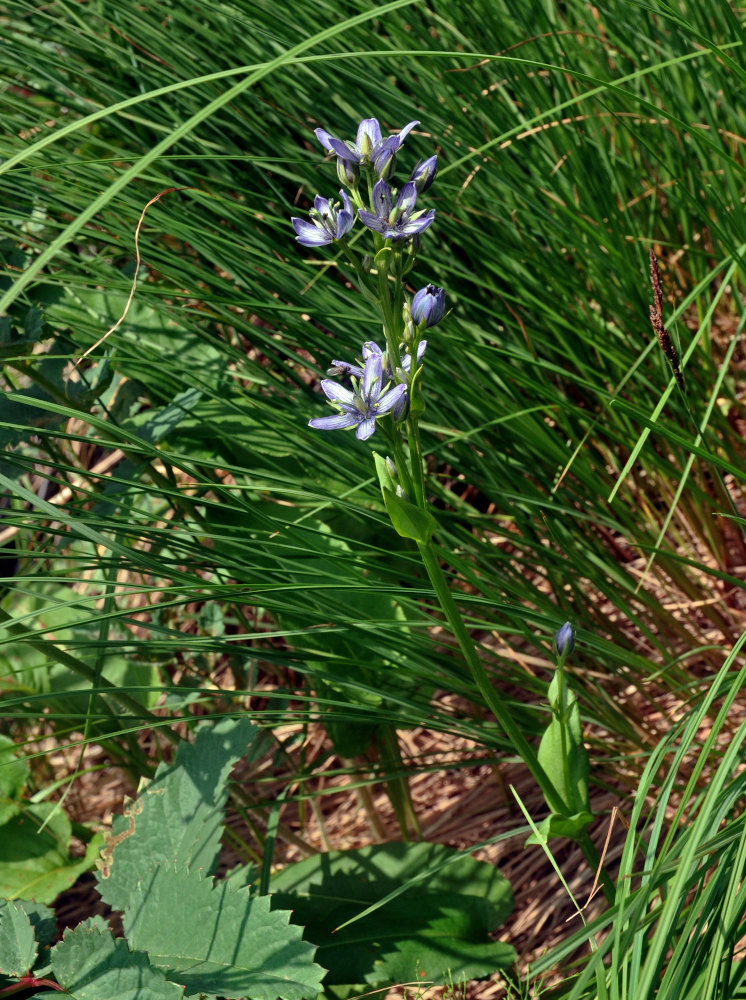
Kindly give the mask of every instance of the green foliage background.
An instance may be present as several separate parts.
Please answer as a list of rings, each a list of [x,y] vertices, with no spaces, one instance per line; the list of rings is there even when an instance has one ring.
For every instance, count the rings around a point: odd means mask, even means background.
[[[724,77],[740,81],[740,65],[727,56],[741,35],[725,4],[700,14],[620,3],[603,9],[528,2],[518,15],[499,4],[477,4],[462,13],[452,4],[335,5],[299,4],[293,25],[278,23],[272,5],[118,7],[93,2],[85,10],[53,4],[29,23],[27,5],[6,5],[17,82],[7,89],[8,148],[2,176],[8,289],[2,298],[17,326],[4,353],[18,356],[3,414],[6,486],[22,482],[34,454],[22,444],[34,427],[39,459],[72,438],[103,453],[121,446],[127,459],[65,506],[67,532],[81,541],[42,575],[37,552],[14,537],[33,598],[52,616],[65,602],[68,582],[94,563],[101,597],[116,573],[147,574],[142,602],[157,609],[137,645],[117,626],[128,614],[114,599],[105,623],[78,603],[73,622],[99,630],[98,653],[167,657],[181,639],[178,608],[207,595],[227,603],[237,630],[255,637],[263,658],[325,668],[336,681],[361,688],[360,666],[396,663],[420,677],[442,679],[456,668],[435,656],[425,633],[419,570],[388,528],[372,481],[368,450],[346,435],[320,434],[305,427],[321,401],[308,375],[377,333],[363,302],[351,298],[328,259],[302,252],[292,240],[287,216],[336,186],[311,134],[317,123],[345,135],[369,112],[393,128],[416,115],[424,124],[406,150],[412,159],[438,149],[442,169],[431,199],[439,214],[416,275],[445,285],[452,311],[428,348],[426,430],[448,564],[476,589],[468,609],[474,628],[534,641],[569,616],[592,634],[586,644],[607,678],[620,670],[639,676],[668,662],[665,679],[685,683],[672,657],[734,628],[727,612],[706,605],[687,621],[661,608],[661,589],[690,598],[705,586],[741,586],[729,571],[744,547],[716,512],[728,508],[722,486],[690,456],[697,453],[741,482],[736,385],[723,364],[734,345],[734,330],[713,330],[712,310],[729,277],[727,309],[738,323],[738,270],[728,269],[740,247],[740,111],[722,96]],[[693,418],[708,425],[704,443],[697,438],[686,405],[674,394],[657,407],[670,376],[648,329],[647,251],[652,245],[676,259],[667,291],[693,290],[678,310],[702,319],[697,337],[681,326]],[[133,230],[145,204],[165,188],[178,188],[150,208],[141,233],[141,279],[127,319],[94,353],[83,384],[63,378],[67,359],[92,346],[123,312],[133,272]],[[46,524],[50,512],[18,488],[8,526]],[[266,610],[291,641],[279,650],[250,627],[254,609]],[[22,326],[32,320],[49,351],[30,359]],[[656,663],[624,650],[631,625]],[[68,447],[52,454],[60,476],[75,478]],[[595,697],[603,723],[623,732],[625,720]],[[226,636],[199,636],[201,650],[226,651]],[[642,551],[653,563],[641,582],[634,557]],[[377,676],[358,696],[376,698]]]
[[[401,174],[436,149],[441,169],[427,200],[437,211],[412,281],[444,285],[451,312],[428,340],[424,432],[442,553],[469,623],[527,735],[545,728],[547,676],[526,673],[510,649],[548,650],[552,632],[568,618],[579,626],[577,690],[582,720],[593,726],[591,783],[618,780],[667,728],[645,729],[625,708],[624,699],[697,698],[742,628],[744,442],[739,340],[742,323],[744,80],[742,17],[726,3],[565,2],[298,2],[285,20],[271,2],[119,4],[92,2],[0,5],[5,109],[0,172],[1,356],[7,390],[0,413],[2,517],[13,572],[0,608],[4,714],[16,728],[45,710],[62,740],[82,731],[142,774],[153,770],[136,739],[165,683],[173,716],[188,714],[216,663],[228,663],[247,693],[268,673],[284,687],[255,713],[264,726],[324,709],[329,730],[352,757],[382,723],[448,729],[506,750],[494,725],[431,703],[434,689],[453,691],[480,705],[480,694],[445,643],[434,647],[428,628],[440,621],[418,561],[389,527],[367,449],[350,435],[315,433],[306,421],[324,411],[317,381],[332,357],[350,358],[378,332],[365,303],[353,297],[328,253],[313,254],[295,245],[287,218],[337,189],[333,166],[322,162],[313,127],[350,137],[360,118],[375,114],[387,130],[421,119],[400,157]],[[679,394],[649,327],[649,249],[661,256],[670,329],[682,355],[688,395]],[[142,223],[138,288],[125,321],[99,344],[125,308],[135,268],[133,236],[145,204],[168,188]],[[170,686],[175,663],[187,680]]]

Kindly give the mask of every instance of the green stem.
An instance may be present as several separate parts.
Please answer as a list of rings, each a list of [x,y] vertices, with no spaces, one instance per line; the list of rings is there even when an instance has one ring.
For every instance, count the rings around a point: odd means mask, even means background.
[[[407,419],[408,440],[410,451],[412,480],[416,505],[424,510],[428,509],[425,494],[424,471],[424,461],[421,448],[418,419],[410,415]]]
[[[427,572],[445,616],[475,681],[487,705],[543,792],[546,801],[552,811],[566,815],[569,809],[554,787],[540,763],[536,752],[517,726],[508,708],[490,682],[486,671],[464,624],[437,558],[432,542],[417,542]],[[599,865],[599,856],[588,835],[584,833],[576,839],[594,873]],[[615,899],[613,884],[603,871],[603,890],[609,903],[613,903]]]
[[[393,368],[398,367],[398,344],[396,336],[396,330],[390,284],[386,270],[379,267],[378,273],[379,303],[381,310],[387,350],[390,362]]]
[[[570,794],[569,752],[567,742],[567,735],[566,690],[566,683],[563,666],[563,657],[561,657],[557,665],[558,714],[558,718],[560,725],[560,731],[563,777],[563,788]]]
[[[409,498],[414,495],[413,480],[410,474],[407,461],[405,457],[401,432],[393,434],[393,443],[394,459],[402,487]]]

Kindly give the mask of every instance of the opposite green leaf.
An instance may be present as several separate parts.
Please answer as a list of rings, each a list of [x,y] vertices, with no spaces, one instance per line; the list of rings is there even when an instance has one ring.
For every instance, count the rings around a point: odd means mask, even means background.
[[[51,951],[51,964],[55,977],[73,1000],[180,1000],[184,995],[183,990],[175,984],[167,981],[164,974],[150,965],[146,954],[131,952],[124,940],[115,940],[102,918],[90,918],[73,930],[65,931],[63,939]]]
[[[592,813],[585,811],[568,817],[553,813],[543,819],[538,828],[538,835],[532,833],[526,840],[526,845],[546,843],[550,837],[565,837],[571,839],[576,839],[584,832],[593,819]]]
[[[206,992],[228,998],[250,997],[255,1000],[313,1000],[320,989],[325,970],[313,962],[315,947],[303,941],[301,929],[289,923],[289,913],[270,909],[269,896],[251,898],[248,889],[232,890],[231,885],[164,864],[152,871],[134,886],[131,901],[123,916],[125,933],[132,946],[147,951],[153,964],[163,968],[170,979],[183,985],[188,995]]]
[[[400,536],[413,539],[422,543],[428,542],[436,530],[436,523],[429,511],[423,510],[399,496],[384,486],[382,490],[386,508],[394,528]]]
[[[38,951],[35,935],[29,917],[20,905],[9,901],[0,910],[0,971],[6,975],[16,977],[24,976],[32,967],[36,959]]]
[[[576,697],[567,685],[567,680],[564,676],[564,707],[559,704],[560,691],[559,686],[560,670],[555,673],[549,688],[548,697],[552,712],[552,719],[541,740],[538,755],[539,762],[551,780],[554,787],[568,807],[568,817],[591,811],[588,794],[588,783],[589,765],[587,752],[583,743],[580,715]]]

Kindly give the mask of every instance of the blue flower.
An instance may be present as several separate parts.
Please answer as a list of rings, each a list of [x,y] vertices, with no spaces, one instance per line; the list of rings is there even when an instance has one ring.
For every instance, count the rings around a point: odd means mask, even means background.
[[[353,390],[348,389],[329,379],[321,381],[321,386],[326,396],[341,412],[332,416],[310,419],[309,426],[319,429],[328,430],[355,427],[358,440],[366,440],[374,433],[376,418],[392,409],[406,392],[406,386],[402,383],[391,388],[383,387],[382,356],[378,353],[371,353],[366,360],[361,379],[353,379]]]
[[[317,195],[314,201],[314,208],[309,211],[312,222],[307,222],[294,216],[291,221],[296,233],[296,240],[303,245],[311,247],[325,245],[342,238],[351,230],[354,220],[354,211],[348,195],[343,189],[339,193],[342,200],[342,209],[338,203]]]
[[[384,170],[391,158],[401,146],[407,134],[419,121],[409,122],[396,136],[391,135],[384,140],[377,119],[371,118],[360,122],[355,143],[332,136],[323,129],[316,129],[315,134],[324,149],[335,154],[341,159],[355,164],[370,163],[376,166],[376,161],[381,157]]]
[[[390,188],[385,180],[378,180],[372,191],[373,213],[358,209],[359,217],[365,226],[381,234],[387,239],[407,239],[419,234],[428,228],[434,220],[435,210],[415,212],[417,193],[416,185],[411,182],[406,183],[399,192],[396,203],[393,207]]]
[[[429,283],[414,295],[411,306],[411,318],[418,327],[423,323],[427,327],[437,325],[443,317],[445,310],[445,290]]]
[[[381,357],[383,378],[387,380],[392,380],[394,376],[388,357],[388,352],[383,350],[374,342],[364,342],[362,349],[362,358],[365,363],[369,357],[375,354]],[[359,377],[363,376],[363,367],[334,359],[328,373],[331,375],[346,374]],[[401,367],[408,375],[411,369],[412,356],[406,353],[401,359]],[[417,352],[417,362],[419,363],[426,349],[427,341],[419,341]]]

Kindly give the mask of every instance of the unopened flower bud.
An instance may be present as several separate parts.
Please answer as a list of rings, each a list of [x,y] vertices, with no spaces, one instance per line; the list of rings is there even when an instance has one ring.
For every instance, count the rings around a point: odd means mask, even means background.
[[[400,484],[397,484],[395,492],[398,497],[408,502],[408,497],[406,493]]]
[[[398,479],[398,471],[395,463],[388,455],[385,460],[387,467],[392,479],[396,482]]]
[[[443,317],[445,310],[445,289],[429,284],[417,292],[412,300],[411,311],[413,322],[418,326],[423,324],[427,327],[433,326],[439,323]]]
[[[391,147],[384,145],[373,161],[375,171],[378,178],[384,180],[389,180],[393,175],[395,171],[395,152]]]
[[[405,390],[398,398],[391,411],[392,417],[395,423],[400,423],[407,417],[409,410],[409,399],[408,394]]]
[[[557,652],[563,659],[572,652],[575,642],[574,631],[570,622],[565,622],[557,632],[554,639],[555,648]]]
[[[340,183],[350,188],[357,187],[359,180],[359,164],[337,157],[337,173]]]
[[[432,184],[435,178],[437,171],[437,156],[434,155],[423,161],[418,162],[410,177],[410,182],[415,184],[419,193],[426,191]]]

